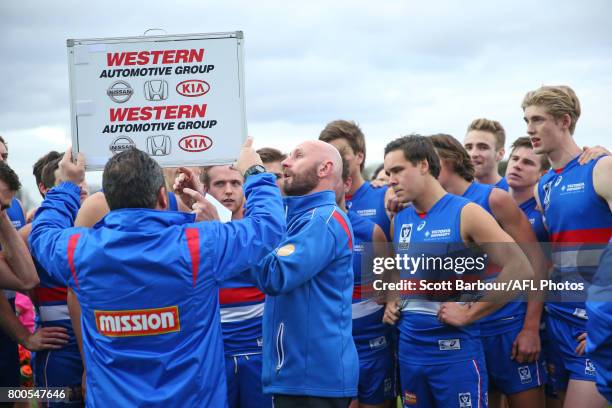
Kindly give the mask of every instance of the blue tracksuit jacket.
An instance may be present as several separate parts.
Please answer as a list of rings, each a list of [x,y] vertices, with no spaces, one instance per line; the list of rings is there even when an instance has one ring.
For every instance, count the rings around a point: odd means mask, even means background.
[[[142,406],[161,407],[174,406],[223,407],[227,405],[224,362],[219,312],[218,289],[220,281],[255,265],[278,244],[285,230],[280,195],[272,175],[267,174],[250,176],[245,185],[247,215],[243,220],[226,224],[215,222],[194,223],[194,215],[182,213],[145,209],[124,209],[112,211],[93,228],[70,228],[79,207],[79,188],[71,183],[63,183],[49,192],[38,213],[30,237],[30,244],[33,254],[50,274],[74,289],[82,310],[81,320],[87,376],[87,405],[91,407],[118,406]]]
[[[285,197],[287,225],[287,234],[277,249],[266,257],[258,267],[251,270],[258,287],[267,294],[264,312],[263,333],[264,341],[263,376],[264,393],[331,397],[349,397],[357,395],[358,370],[358,358],[352,335],[352,294],[353,290],[352,251],[353,233],[346,215],[336,207],[334,192],[324,191],[305,196]]]

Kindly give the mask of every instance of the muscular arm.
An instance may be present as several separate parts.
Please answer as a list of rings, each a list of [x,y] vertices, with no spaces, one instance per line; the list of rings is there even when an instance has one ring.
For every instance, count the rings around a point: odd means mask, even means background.
[[[595,192],[607,202],[610,209],[612,212],[612,177],[609,176],[612,174],[612,156],[602,158],[598,161],[593,170],[593,183]]]
[[[0,252],[0,287],[9,289],[13,289],[22,291],[29,290],[36,286],[40,282],[30,254],[26,245],[20,235],[12,224],[5,211],[0,212],[0,244],[2,247],[2,252]]]
[[[508,233],[512,238],[521,248],[531,263],[534,273],[534,286],[539,287],[540,281],[547,278],[545,258],[534,232],[527,218],[508,193],[499,189],[494,189],[491,195],[489,203],[494,216],[504,231]],[[538,293],[530,293],[524,324],[524,328],[538,333],[543,307],[543,302]]]
[[[466,242],[473,242],[480,246],[487,254],[489,261],[499,266],[501,270],[495,282],[505,283],[514,280],[529,279],[533,277],[533,271],[527,258],[521,249],[507,233],[501,229],[493,217],[478,205],[470,203],[464,207],[461,214],[461,237]],[[475,321],[489,314],[511,300],[516,294],[509,291],[495,292],[495,302],[492,294],[485,294],[483,299],[472,306],[469,313],[470,321]]]

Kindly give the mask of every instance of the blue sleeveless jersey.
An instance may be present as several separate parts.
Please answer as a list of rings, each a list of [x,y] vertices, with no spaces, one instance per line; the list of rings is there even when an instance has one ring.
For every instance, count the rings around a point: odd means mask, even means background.
[[[610,363],[612,358],[612,241],[611,239],[602,257],[593,284],[589,290],[589,301],[585,304],[589,318],[587,322],[587,346],[586,350],[588,357],[592,359],[596,367],[596,381],[599,392],[606,398],[608,402],[612,404],[612,367]]]
[[[402,311],[399,323],[400,339],[400,360],[407,363],[428,364],[443,364],[474,359],[481,355],[482,350],[479,326],[474,324],[460,328],[440,323],[437,317],[440,303],[432,300],[427,292],[422,300],[410,293],[409,298],[402,300]],[[430,210],[422,219],[412,206],[401,211],[394,219],[394,245],[399,256],[406,254],[414,258],[423,256],[440,257],[457,257],[471,254],[462,240],[460,232],[460,220],[462,208],[470,202],[461,197],[446,193]],[[456,274],[454,270],[438,272],[425,272],[420,268],[411,274],[404,270],[399,271],[402,279],[418,280],[448,280],[467,277]]]
[[[373,221],[381,227],[388,240],[390,240],[390,221],[386,211],[384,198],[388,187],[375,188],[367,181],[351,196],[346,195],[346,205],[349,212],[355,212],[359,215]]]
[[[580,166],[577,156],[561,169],[551,170],[540,179],[538,186],[538,193],[543,209],[544,219],[549,232],[552,245],[552,257],[554,268],[551,280],[558,282],[570,282],[583,283],[587,289],[597,268],[602,251],[612,235],[612,215],[606,202],[595,192],[593,184],[593,169],[599,159]],[[546,302],[546,310],[554,316],[565,320],[581,328],[585,327],[587,316],[584,303],[584,297],[577,298],[575,293],[568,291],[559,291],[552,294],[554,301]]]
[[[219,293],[221,323],[225,356],[231,356],[261,353],[263,344],[262,324],[265,299],[265,295],[246,278],[240,275],[221,282]]]
[[[538,242],[548,242],[550,238],[548,232],[545,227],[543,220],[543,216],[541,212],[536,209],[537,205],[537,201],[534,196],[532,198],[520,204],[519,207],[527,217],[537,238]]]
[[[481,332],[483,336],[493,335],[510,330],[523,323],[522,315],[526,313],[526,304],[523,302],[509,302],[508,304],[480,320],[481,326]],[[488,212],[493,215],[489,202],[491,192],[497,187],[489,185],[473,182],[464,193],[463,197],[479,205]],[[485,277],[487,281],[495,279],[500,272],[499,267],[491,264]]]
[[[375,223],[353,212],[349,212],[348,217],[352,227],[354,235],[353,260],[354,284],[352,310],[353,327],[352,331],[353,337],[360,359],[368,358],[386,349],[389,344],[389,327],[382,322],[384,307],[376,303],[372,297],[372,285],[374,274],[370,271],[363,271],[363,265],[370,265],[369,260],[363,260],[364,256],[372,257],[370,246],[372,241]]]
[[[509,186],[505,177],[502,177],[498,182],[494,184],[494,188],[495,187],[502,189],[506,191],[509,191]]]

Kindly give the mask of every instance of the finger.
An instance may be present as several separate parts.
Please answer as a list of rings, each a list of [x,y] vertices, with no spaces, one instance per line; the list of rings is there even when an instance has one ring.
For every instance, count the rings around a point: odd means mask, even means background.
[[[82,168],[86,167],[85,166],[85,158],[83,154],[79,152],[77,155],[77,161],[76,163],[77,167]]]
[[[198,203],[204,204],[206,201],[203,195],[196,191],[191,189],[192,188],[183,188],[183,193],[187,195]]]
[[[43,332],[53,332],[66,333],[68,332],[66,328],[57,326],[53,326],[55,327],[49,327],[41,328],[40,331]]]
[[[587,336],[587,335],[586,331],[585,333],[583,333],[580,335],[579,335],[577,339],[580,341],[585,340]]]
[[[247,137],[243,145],[244,148],[251,148],[253,143],[253,138],[249,136],[250,137]]]

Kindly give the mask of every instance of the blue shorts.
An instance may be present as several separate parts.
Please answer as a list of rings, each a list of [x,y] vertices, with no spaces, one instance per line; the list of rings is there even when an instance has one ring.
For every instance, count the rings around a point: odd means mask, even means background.
[[[71,389],[68,403],[59,402],[50,402],[48,407],[73,407],[84,406],[81,390],[82,375],[84,370],[80,354],[76,345],[71,345],[59,350],[46,350],[37,352],[33,363],[35,385],[38,387],[67,387]]]
[[[389,346],[388,348],[376,354],[363,359],[359,358],[359,364],[360,368],[359,372],[358,395],[358,399],[360,403],[372,405],[380,404],[385,401],[394,399],[396,393],[395,388],[395,366],[393,356],[393,351]]]
[[[403,407],[421,407],[425,408],[436,407],[487,408],[487,387],[488,379],[483,358],[478,359],[444,364],[424,365],[400,363],[400,375],[402,390]]]
[[[9,387],[16,388],[20,386],[20,369],[18,349],[17,344],[0,330],[0,387]]]
[[[272,399],[271,395],[264,395],[261,381],[262,373],[262,354],[226,356],[225,360],[228,400],[228,408],[272,408]]]
[[[553,389],[558,391],[567,389],[568,382],[570,379],[596,382],[596,371],[595,366],[591,360],[585,355],[579,356],[575,354],[575,349],[578,344],[577,337],[586,331],[585,329],[576,326],[549,314],[546,314],[546,329],[550,340],[547,343],[548,349],[545,353],[549,359],[547,362],[548,371]]]
[[[487,372],[491,390],[497,390],[506,395],[509,395],[521,392],[544,385],[546,382],[546,371],[543,363],[541,359],[533,363],[519,363],[515,360],[511,359],[513,343],[521,330],[523,326],[518,326],[507,332],[491,336],[483,336],[482,341],[487,367]]]

